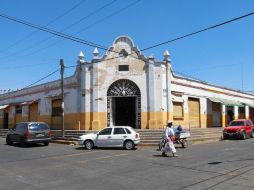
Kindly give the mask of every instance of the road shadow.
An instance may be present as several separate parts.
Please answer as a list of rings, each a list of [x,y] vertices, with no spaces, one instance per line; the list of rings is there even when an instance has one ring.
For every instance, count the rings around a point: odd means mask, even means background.
[[[133,151],[137,150],[137,147],[136,147],[131,150],[127,150],[121,147],[95,147],[91,150],[95,149],[93,150],[120,150]],[[77,147],[74,149],[79,150],[88,150],[86,148],[81,146],[82,147]]]
[[[169,157],[176,158],[172,155],[168,155],[164,156],[161,154],[157,154],[155,155],[151,155],[154,157],[164,157],[165,158]],[[178,157],[178,156],[177,155],[177,157]]]
[[[42,144],[38,143],[33,144],[35,143],[28,144],[24,146],[20,146],[22,145],[19,143],[14,143],[11,145],[5,144],[5,146],[10,146],[20,148],[31,148],[42,147],[46,147]]]

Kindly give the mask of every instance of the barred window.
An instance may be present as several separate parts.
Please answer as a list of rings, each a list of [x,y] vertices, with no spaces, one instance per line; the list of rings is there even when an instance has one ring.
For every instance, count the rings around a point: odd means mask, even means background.
[[[245,107],[239,107],[239,114],[245,114]]]
[[[16,114],[22,114],[22,106],[18,105],[16,107]]]
[[[56,99],[58,100],[53,100],[52,103],[52,116],[61,116],[63,112],[63,111],[61,107],[62,100],[60,99]]]

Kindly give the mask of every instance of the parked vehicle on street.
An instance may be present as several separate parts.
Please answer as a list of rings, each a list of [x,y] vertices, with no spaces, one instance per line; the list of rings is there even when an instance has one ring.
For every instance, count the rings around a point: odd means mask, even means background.
[[[97,133],[91,133],[85,134],[79,137],[79,144],[84,146],[87,149],[92,149],[95,147],[122,147],[128,150],[130,150],[140,143],[140,138],[139,133],[136,132],[132,127],[126,126],[115,126],[113,127],[108,127],[103,129]]]
[[[230,138],[231,137],[242,139],[244,140],[245,139],[249,137],[253,138],[254,136],[254,126],[251,120],[247,119],[237,119],[239,120],[234,120],[230,122],[228,126],[224,128],[223,133],[223,138],[226,139]]]
[[[51,139],[51,133],[49,128],[47,124],[42,122],[19,122],[21,123],[17,123],[12,129],[11,128],[7,134],[6,138],[6,142],[8,145],[12,145],[14,143],[18,143],[23,147],[24,147],[29,144],[38,143],[42,143],[46,146],[48,146]]]

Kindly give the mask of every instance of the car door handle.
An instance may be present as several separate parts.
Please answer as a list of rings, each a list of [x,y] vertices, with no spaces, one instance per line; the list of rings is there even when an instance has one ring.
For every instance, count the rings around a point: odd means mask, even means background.
[[[127,136],[122,136],[125,138],[127,138]]]
[[[109,136],[108,139],[111,139],[113,137]]]

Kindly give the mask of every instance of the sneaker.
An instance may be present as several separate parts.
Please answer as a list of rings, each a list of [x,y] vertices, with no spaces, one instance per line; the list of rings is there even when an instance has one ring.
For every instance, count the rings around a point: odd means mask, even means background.
[[[173,157],[177,157],[179,156],[175,153],[173,153]]]

